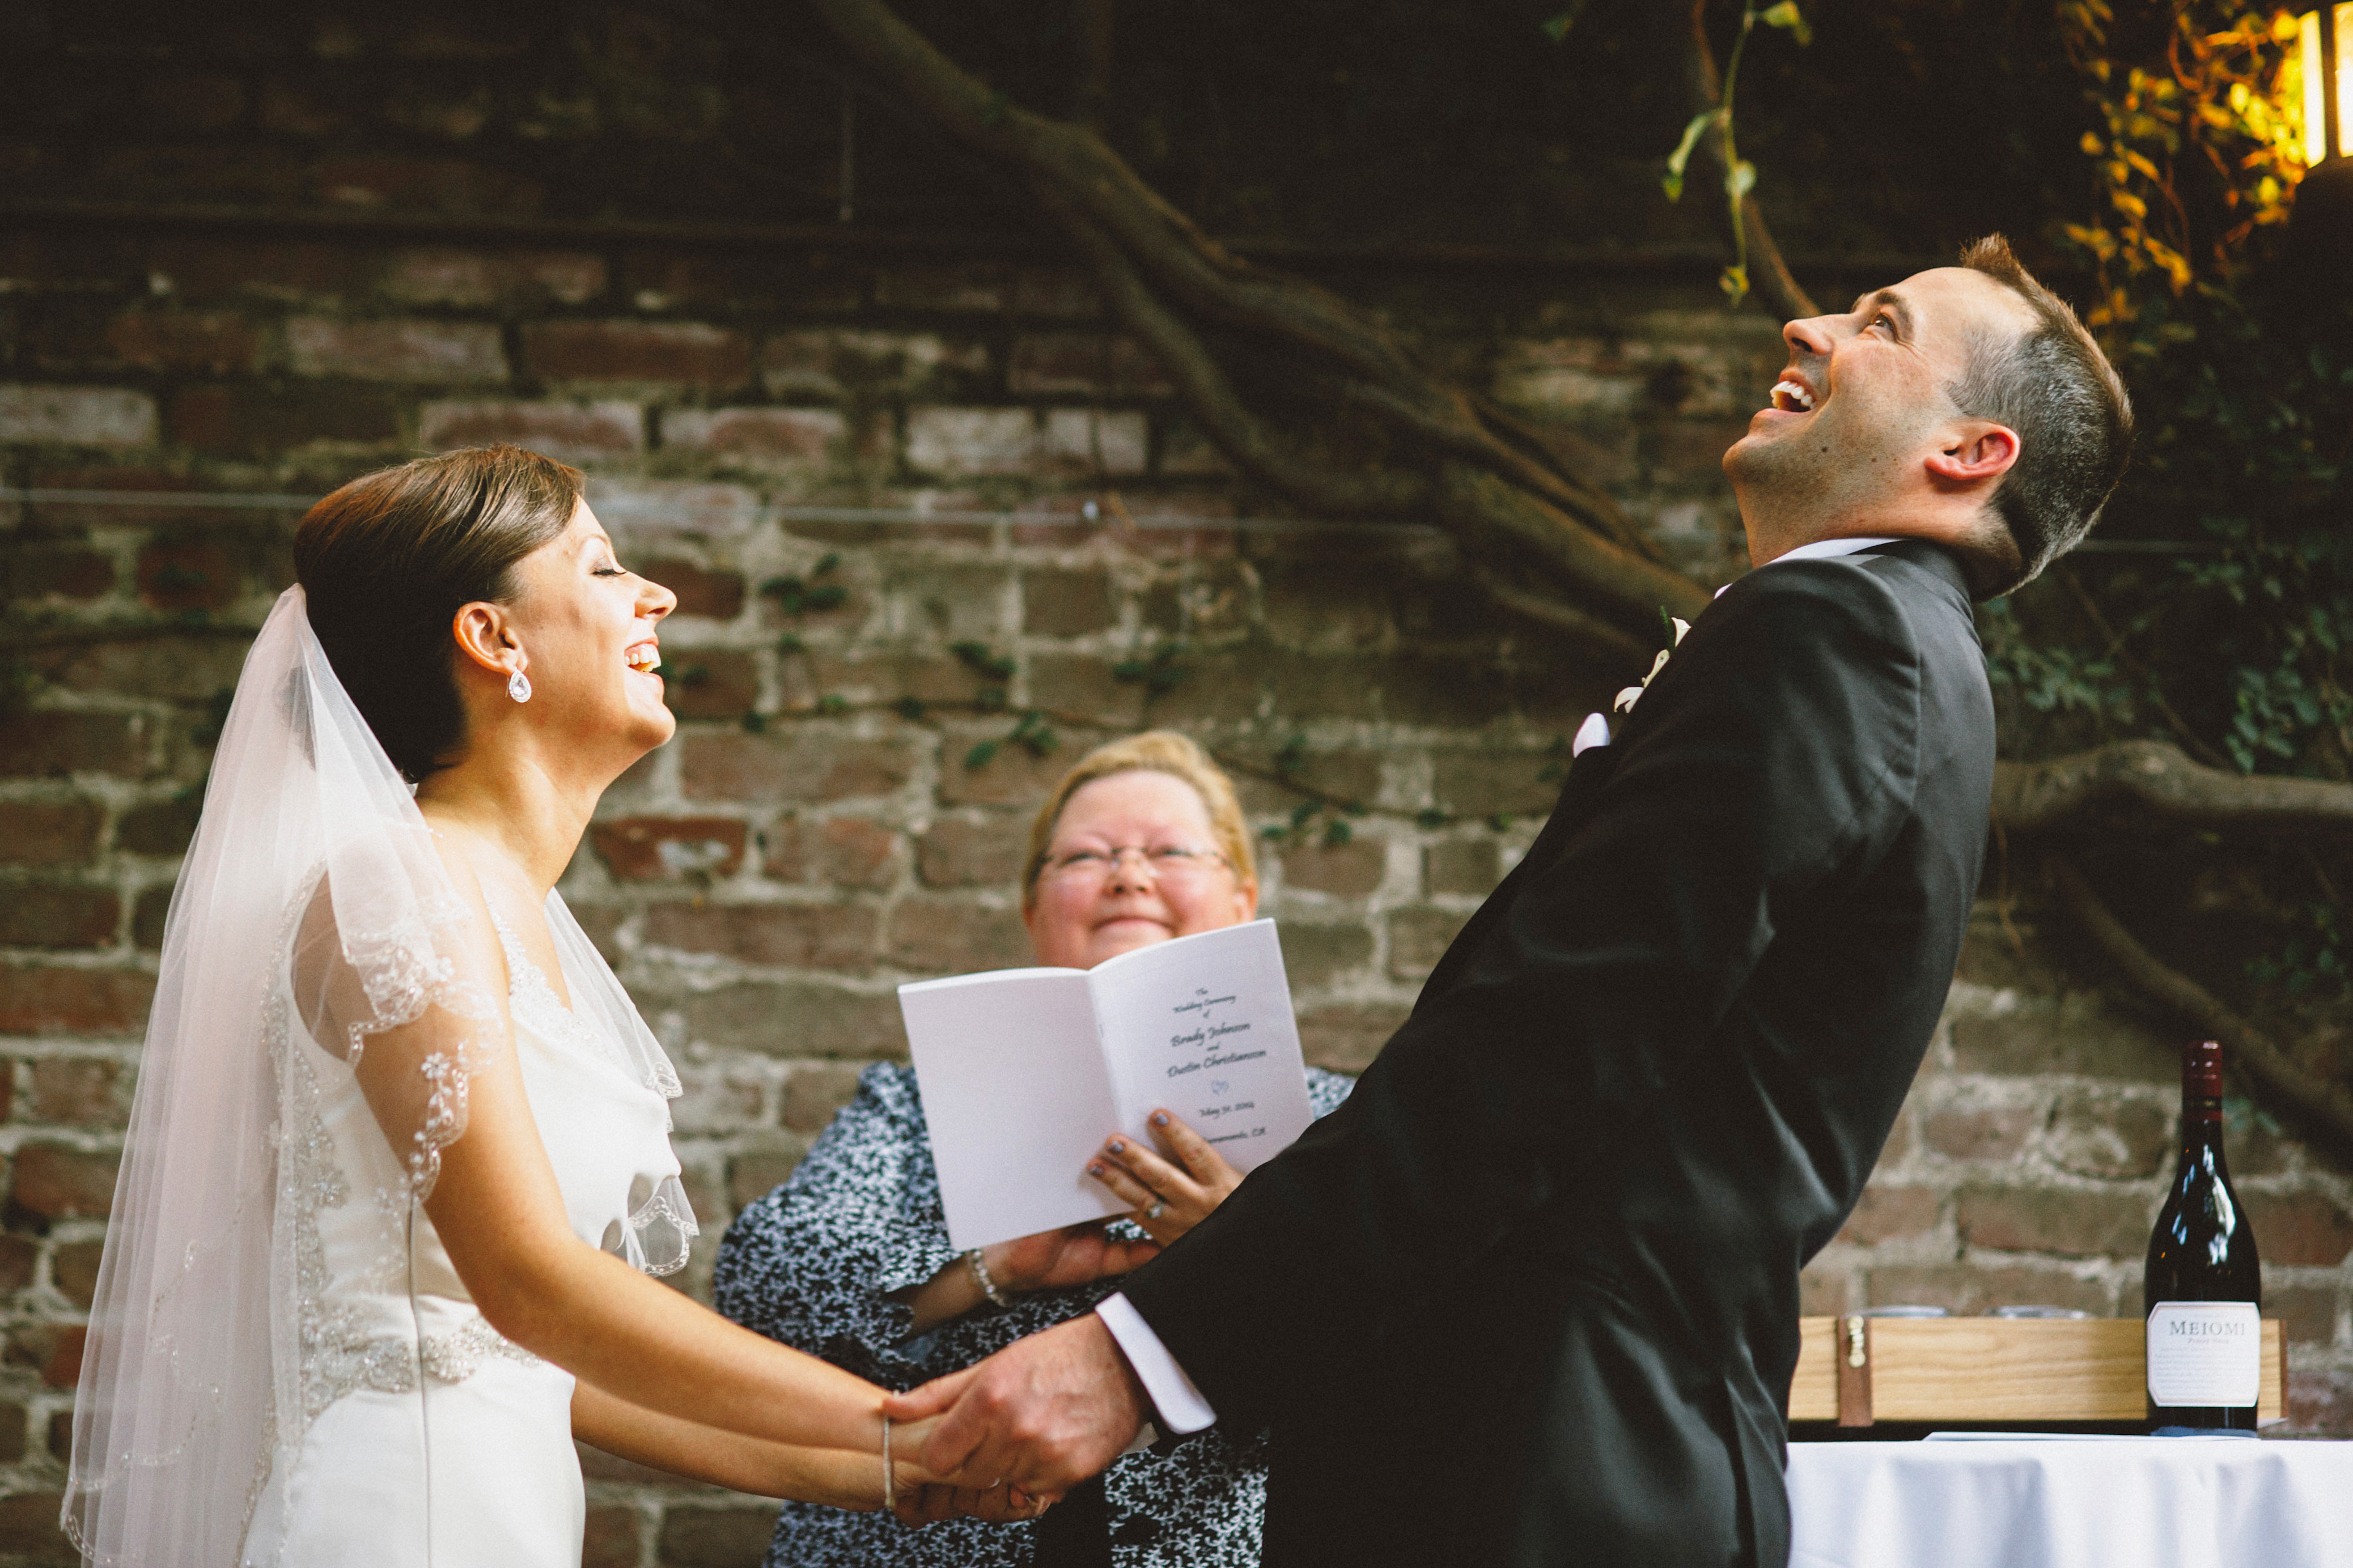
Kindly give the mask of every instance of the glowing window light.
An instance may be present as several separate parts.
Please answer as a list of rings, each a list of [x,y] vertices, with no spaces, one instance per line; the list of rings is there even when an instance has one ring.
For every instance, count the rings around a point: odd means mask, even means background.
[[[2304,89],[2305,163],[2310,168],[2332,157],[2345,157],[2353,140],[2353,4],[2339,2],[2301,17],[2298,63]],[[2328,102],[2331,76],[2335,89],[2335,104]]]

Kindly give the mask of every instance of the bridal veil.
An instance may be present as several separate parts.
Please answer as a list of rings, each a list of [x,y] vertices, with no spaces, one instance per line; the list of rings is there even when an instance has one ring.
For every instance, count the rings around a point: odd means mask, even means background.
[[[465,1131],[468,1080],[510,1044],[495,961],[404,781],[339,681],[309,623],[302,589],[281,595],[248,656],[216,753],[200,822],[175,889],[80,1378],[63,1529],[89,1560],[103,1564],[232,1563],[274,1466],[294,1452],[338,1375],[332,1355],[416,1360],[416,1343],[377,1341],[353,1352],[322,1307],[314,1237],[306,1250],[301,1217],[324,1203],[368,1219],[369,1251],[385,1289],[400,1294],[442,1151]],[[318,1058],[304,1039],[353,1069],[369,1052],[369,1103],[396,1155],[378,1191],[352,1191],[349,1173],[304,1157]],[[678,1094],[670,1066],[603,963],[588,951],[588,992],[574,997],[646,1087]],[[341,1368],[379,1387],[421,1381],[421,1364]],[[643,1240],[682,1254],[691,1218]],[[586,945],[567,918],[555,924],[559,944]]]

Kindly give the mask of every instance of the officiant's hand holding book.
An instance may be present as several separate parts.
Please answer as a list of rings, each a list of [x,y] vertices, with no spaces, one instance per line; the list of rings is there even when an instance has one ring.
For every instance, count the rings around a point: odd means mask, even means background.
[[[1312,1120],[1295,1023],[1272,921],[1257,921],[1139,948],[1084,971],[1044,968],[1001,971],[905,985],[900,991],[952,1243],[968,1249],[1131,1213],[1167,1239],[1207,1214],[1245,1173],[1292,1142]]]

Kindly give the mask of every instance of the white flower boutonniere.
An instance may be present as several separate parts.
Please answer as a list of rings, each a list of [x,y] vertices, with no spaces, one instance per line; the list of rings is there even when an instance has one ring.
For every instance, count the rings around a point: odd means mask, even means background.
[[[1621,689],[1613,700],[1613,710],[1621,713],[1630,712],[1648,687],[1667,665],[1673,650],[1691,630],[1690,623],[1680,618],[1669,617],[1672,638],[1672,646],[1659,651],[1650,670],[1642,679],[1641,684]]]

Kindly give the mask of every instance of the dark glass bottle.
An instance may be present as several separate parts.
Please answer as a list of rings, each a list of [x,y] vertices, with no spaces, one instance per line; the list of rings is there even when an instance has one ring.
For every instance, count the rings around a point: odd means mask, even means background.
[[[2221,1046],[2199,1041],[2184,1050],[2181,1149],[2172,1184],[2151,1237],[2146,1265],[2144,1295],[2147,1346],[2147,1413],[2152,1430],[2255,1430],[2261,1360],[2261,1276],[2254,1235],[2229,1179],[2223,1153]]]

